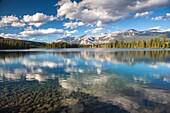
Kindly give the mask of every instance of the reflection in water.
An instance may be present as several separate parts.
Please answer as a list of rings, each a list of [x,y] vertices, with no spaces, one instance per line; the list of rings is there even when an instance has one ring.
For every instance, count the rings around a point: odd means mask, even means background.
[[[133,113],[142,112],[140,113],[151,112],[159,113],[163,112],[166,113],[170,112],[170,72],[170,51],[166,50],[152,51],[116,51],[112,52],[107,50],[105,51],[94,51],[86,49],[77,50],[64,50],[49,50],[10,52],[0,52],[0,87],[1,93],[0,98],[2,111],[11,110],[18,112],[24,109],[23,112],[28,109],[28,112],[51,112],[49,111],[58,112],[60,111],[65,112],[93,112],[91,111],[100,112],[126,112],[128,111]],[[25,96],[20,100],[14,100],[20,96]],[[35,94],[33,98],[30,93]],[[59,100],[54,101],[54,97]],[[46,95],[40,95],[44,93],[44,90]],[[21,104],[24,100],[26,103]],[[47,100],[48,104],[44,102]],[[35,89],[40,89],[36,91]],[[58,96],[55,95],[56,92]]]
[[[115,105],[121,106],[123,108],[131,112],[143,112],[143,113],[147,112],[151,112],[158,113],[164,111],[169,112],[165,110],[167,110],[169,106],[170,100],[170,93],[164,90],[151,87],[145,86],[135,83],[130,82],[127,80],[123,78],[119,78],[115,76],[95,76],[91,77],[87,76],[75,76],[65,80],[60,80],[60,83],[62,87],[67,89],[76,91],[79,90],[82,92],[87,93],[91,95],[99,97],[103,102],[109,102]],[[147,101],[148,105],[145,105]],[[156,109],[160,107],[162,108],[160,109]],[[149,105],[149,104],[153,104],[154,105]]]
[[[25,81],[13,82],[1,84],[0,88],[1,92],[0,91],[1,96],[0,107],[0,112],[5,113],[14,113],[12,112],[19,113],[17,112],[26,113],[33,113],[31,112],[38,113],[49,113],[47,112],[57,113],[61,112],[62,113],[74,113],[85,112],[106,113],[110,112],[117,113],[128,113],[128,111],[124,110],[117,106],[109,103],[106,103],[99,101],[97,97],[94,97],[79,91],[75,92],[69,92],[60,87],[57,79],[53,80],[50,80],[46,81],[42,84],[40,84],[36,81]]]

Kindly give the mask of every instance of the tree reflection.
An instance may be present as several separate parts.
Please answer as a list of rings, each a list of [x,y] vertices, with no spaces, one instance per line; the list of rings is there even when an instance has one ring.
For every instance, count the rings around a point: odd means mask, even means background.
[[[148,61],[152,62],[153,61],[168,62],[170,58],[170,51],[163,50],[145,51],[131,51],[127,50],[129,51],[117,51],[113,52],[95,51],[73,51],[75,52],[63,51],[56,52],[54,51],[48,53],[51,54],[59,56],[62,56],[64,58],[79,58],[81,57],[85,59],[94,59],[107,61],[107,59],[110,59],[110,61],[116,61],[121,62],[128,63],[133,60],[134,62],[143,61]],[[34,55],[40,53],[45,53],[46,51],[42,52],[44,51],[39,52],[33,51],[25,52],[0,52],[0,60],[4,60],[7,59],[7,58],[12,60],[14,58],[22,58],[29,55]]]

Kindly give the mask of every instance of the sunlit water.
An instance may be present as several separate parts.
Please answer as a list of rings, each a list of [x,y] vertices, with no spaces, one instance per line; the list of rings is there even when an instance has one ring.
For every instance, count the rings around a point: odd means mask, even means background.
[[[11,112],[68,112],[72,113],[87,112],[103,112],[101,113],[115,112],[150,113],[170,113],[170,50],[165,50],[129,49],[49,49],[33,49],[31,50],[14,50],[0,51],[0,111]]]

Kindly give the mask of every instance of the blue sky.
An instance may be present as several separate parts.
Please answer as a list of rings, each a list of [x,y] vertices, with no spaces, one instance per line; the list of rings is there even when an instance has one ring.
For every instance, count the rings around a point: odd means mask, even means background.
[[[97,35],[102,33],[106,33],[113,32],[119,30],[126,30],[130,29],[143,30],[147,30],[151,29],[156,28],[160,30],[165,30],[170,31],[170,4],[169,0],[102,0],[104,1],[98,0],[0,0],[0,36],[7,38],[11,38],[27,40],[45,42],[51,42],[56,40],[56,39],[68,36],[74,36],[78,37],[85,34],[90,35]]]

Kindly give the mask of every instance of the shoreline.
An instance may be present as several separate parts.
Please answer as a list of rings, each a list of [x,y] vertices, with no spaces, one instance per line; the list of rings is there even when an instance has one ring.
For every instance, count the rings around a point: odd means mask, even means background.
[[[58,52],[65,51],[71,52],[74,51],[72,52],[77,51],[98,51],[103,52],[101,51],[108,52],[127,51],[165,51],[163,50],[168,51],[170,51],[170,48],[164,48],[166,49],[158,48],[31,48],[29,49],[10,49],[0,50],[0,52],[16,52],[14,51],[19,52],[25,52],[29,51],[27,52],[31,51],[36,52],[43,51],[41,52],[46,51],[50,51],[48,52],[54,51]]]

